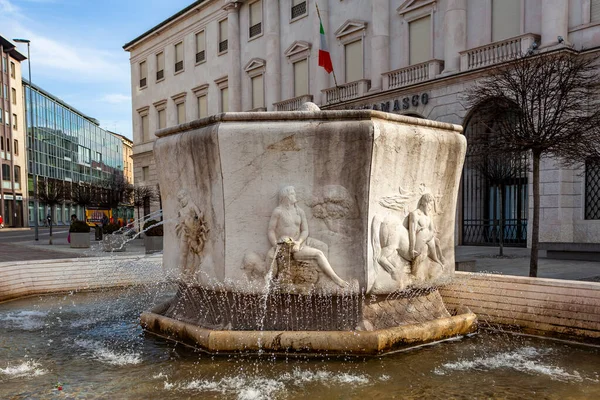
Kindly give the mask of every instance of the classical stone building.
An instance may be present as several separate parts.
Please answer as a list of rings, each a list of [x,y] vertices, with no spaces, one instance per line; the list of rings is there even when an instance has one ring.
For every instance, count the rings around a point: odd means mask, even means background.
[[[27,198],[27,184],[25,146],[25,118],[23,104],[23,89],[21,78],[21,62],[27,58],[19,52],[12,41],[0,36],[0,157],[2,166],[0,170],[0,214],[3,218],[5,226],[22,227],[27,219]]]
[[[199,0],[123,46],[131,55],[134,143],[133,157],[136,183],[157,184],[152,149],[155,130],[217,113],[231,111],[294,110],[304,101],[313,101],[325,109],[370,108],[463,125],[467,138],[484,128],[477,107],[467,110],[460,95],[486,71],[518,54],[547,49],[571,48],[593,52],[600,46],[600,0],[320,0],[253,0],[247,1]],[[548,159],[543,161],[541,179],[541,242],[600,242],[600,166],[591,162],[582,170],[565,169]],[[460,198],[457,232],[458,244],[495,244],[498,239],[498,190],[470,170],[467,159]],[[514,245],[527,245],[528,216],[531,206],[530,176],[524,166],[518,177],[508,181],[504,201],[507,218],[506,241]],[[320,38],[317,2],[338,83],[317,64]]]

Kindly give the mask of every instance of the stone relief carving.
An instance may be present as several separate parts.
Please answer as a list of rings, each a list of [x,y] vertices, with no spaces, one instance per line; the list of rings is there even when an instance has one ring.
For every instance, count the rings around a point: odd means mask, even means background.
[[[358,210],[355,201],[345,187],[338,185],[327,185],[317,191],[309,205],[312,210],[312,216],[323,221],[331,232],[342,234],[346,234],[347,227],[343,222],[358,217]]]
[[[182,276],[186,279],[192,279],[197,271],[197,267],[200,263],[202,254],[209,230],[203,214],[197,206],[191,199],[187,190],[183,189],[178,192],[177,198],[179,203],[178,221],[175,228],[177,236],[179,239],[179,252],[181,255],[181,264]]]
[[[308,225],[305,212],[297,204],[296,192],[293,186],[287,186],[279,191],[279,204],[272,213],[269,223],[267,235],[272,247],[268,252],[264,263],[261,256],[253,252],[247,252],[243,258],[242,267],[250,280],[255,280],[259,277],[266,277],[284,284],[295,285],[315,285],[319,280],[320,272],[339,287],[344,288],[350,286],[347,282],[340,278],[330,265],[327,257],[328,247],[325,243],[313,238],[309,237]]]
[[[414,210],[407,212],[407,208],[415,198],[413,193],[400,188],[399,194],[382,198],[379,204],[393,211],[385,216],[376,215],[373,219],[371,227],[374,271],[378,276],[381,269],[391,277],[394,282],[387,282],[387,286],[394,286],[398,289],[402,289],[413,283],[434,279],[444,271],[446,261],[443,255],[433,219],[437,212],[435,198],[425,187],[421,185],[417,206]],[[378,290],[378,277],[375,278],[374,290]]]

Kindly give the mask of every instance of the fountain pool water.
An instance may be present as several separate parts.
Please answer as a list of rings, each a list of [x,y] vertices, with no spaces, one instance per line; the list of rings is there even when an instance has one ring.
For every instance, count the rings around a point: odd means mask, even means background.
[[[491,398],[513,399],[530,398],[557,399],[585,399],[600,398],[600,349],[498,332],[481,333],[378,358],[332,358],[325,356],[321,359],[254,357],[239,355],[232,357],[214,357],[142,332],[138,315],[149,306],[160,303],[173,295],[173,288],[164,284],[120,290],[32,297],[0,304],[0,398],[23,399],[59,398],[94,399],[120,398],[127,399],[171,399],[192,398],[215,399],[349,399],[370,398],[377,399],[400,398],[406,399]],[[55,386],[59,382],[63,385],[60,392]]]

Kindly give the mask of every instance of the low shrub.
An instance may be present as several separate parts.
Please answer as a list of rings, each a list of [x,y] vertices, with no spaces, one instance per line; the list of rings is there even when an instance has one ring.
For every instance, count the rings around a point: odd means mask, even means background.
[[[76,233],[89,233],[90,231],[90,227],[86,222],[77,220],[77,221],[72,222],[69,229],[69,232]]]
[[[156,226],[159,222],[155,220],[152,219],[145,222],[143,228],[144,234],[147,236],[163,236],[164,233],[162,224],[157,226]]]
[[[104,234],[112,234],[116,232],[121,228],[118,224],[110,223],[108,224],[107,224],[102,227],[103,233]]]

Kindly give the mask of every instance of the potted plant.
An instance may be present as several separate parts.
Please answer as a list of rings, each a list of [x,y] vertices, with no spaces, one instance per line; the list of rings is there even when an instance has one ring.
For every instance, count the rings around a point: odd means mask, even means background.
[[[144,243],[147,254],[163,251],[163,228],[162,223],[160,226],[158,221],[152,219],[145,222],[143,229],[144,235]]]
[[[86,222],[77,220],[71,223],[69,230],[70,234],[70,248],[90,248],[90,227]]]
[[[118,224],[110,223],[102,226],[103,238],[103,250],[110,252],[121,252],[126,250],[127,238],[122,232],[121,228]]]

